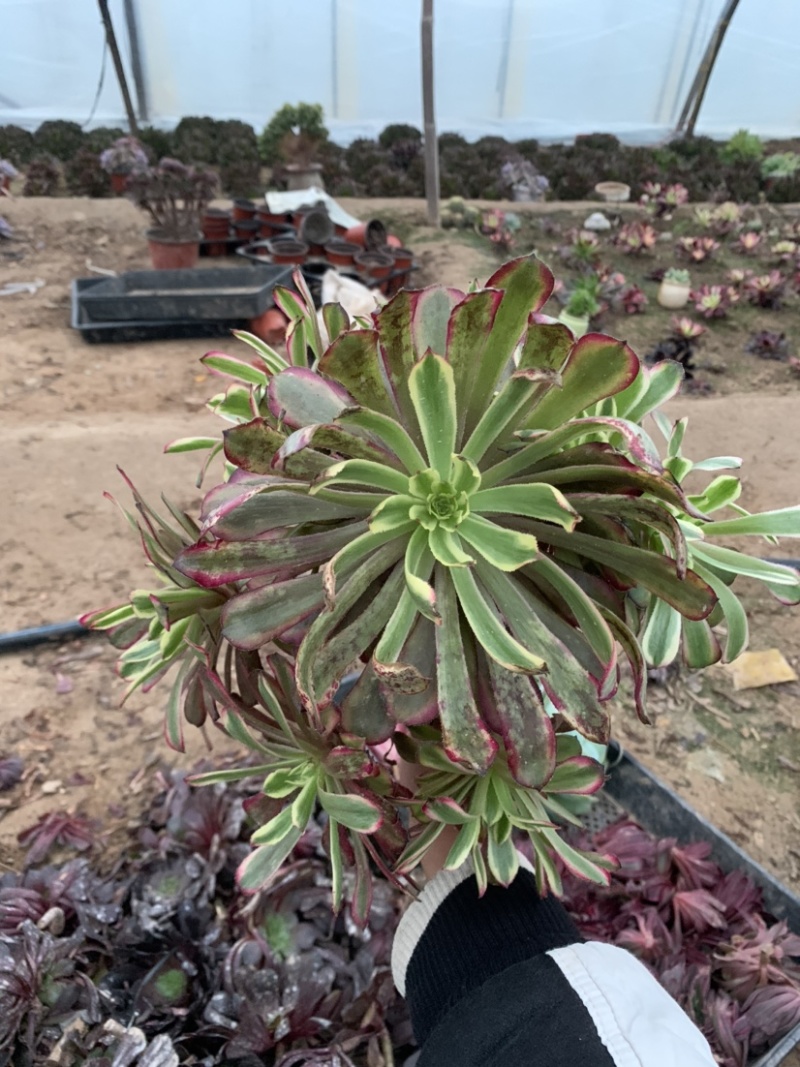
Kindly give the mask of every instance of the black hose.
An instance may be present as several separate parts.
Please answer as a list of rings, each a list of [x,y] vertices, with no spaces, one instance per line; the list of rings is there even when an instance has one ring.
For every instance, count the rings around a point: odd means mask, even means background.
[[[783,559],[765,558],[764,561],[770,563],[791,567],[800,571],[800,560],[792,559]]]
[[[49,641],[53,642],[86,636],[92,632],[76,620],[66,622],[49,624],[8,633],[0,634],[0,653],[14,651],[31,647]]]

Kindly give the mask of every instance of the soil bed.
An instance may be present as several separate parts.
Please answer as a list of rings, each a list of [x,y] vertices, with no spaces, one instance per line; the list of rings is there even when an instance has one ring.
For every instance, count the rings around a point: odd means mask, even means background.
[[[70,282],[95,267],[124,271],[149,267],[142,216],[125,200],[28,199],[4,202],[3,211],[19,238],[0,245],[0,283],[44,280],[38,291],[0,299],[4,358],[0,367],[0,442],[8,458],[3,475],[7,520],[0,542],[3,555],[3,627],[6,631],[73,618],[84,610],[120,601],[133,587],[151,584],[142,556],[122,516],[101,494],[110,490],[127,506],[126,492],[114,466],[122,466],[147,498],[163,489],[183,509],[197,506],[201,493],[192,486],[198,458],[160,454],[168,439],[216,430],[216,422],[203,407],[214,386],[200,364],[202,340],[88,346],[68,327]],[[164,692],[158,688],[118,709],[121,686],[113,673],[113,656],[101,638],[0,657],[0,733],[3,753],[18,753],[27,765],[22,783],[0,797],[0,865],[18,869],[22,856],[15,837],[47,810],[78,809],[103,822],[110,851],[142,805],[149,762],[166,755],[160,732]],[[651,731],[637,724],[627,708],[617,709],[614,730],[625,745],[796,892],[800,892],[800,683],[736,693],[722,668],[698,677],[679,672],[651,690],[656,723]],[[728,320],[712,325],[697,358],[717,395],[681,398],[671,410],[689,415],[688,455],[736,454],[745,458],[743,505],[754,510],[796,504],[800,498],[796,427],[800,382],[786,363],[763,361],[742,351],[750,330],[766,328],[786,332],[793,353],[800,336],[800,300],[792,296],[780,312],[735,307]],[[500,259],[489,241],[470,232],[429,230],[421,201],[342,201],[345,208],[361,218],[379,217],[414,250],[421,267],[414,282],[466,286],[472,278],[486,279]],[[626,338],[641,355],[668,331],[670,314],[655,303],[656,284],[644,278],[656,266],[673,265],[672,243],[660,242],[652,256],[626,257],[607,247],[603,257],[644,289],[651,301],[643,316],[605,316],[601,329]],[[784,609],[755,587],[746,594],[752,619],[751,648],[777,647],[800,670],[800,611]],[[599,204],[543,204],[532,209],[508,204],[524,218],[514,252],[534,246],[560,277],[567,277],[552,249],[564,239],[544,234],[543,218],[567,232]],[[716,260],[693,271],[697,283],[720,280],[729,265],[768,267],[721,250]],[[759,208],[768,227],[796,213],[794,209]],[[669,224],[674,234],[694,232],[688,208]],[[175,759],[184,766],[206,749],[202,737],[194,735],[192,755]],[[792,555],[788,540],[777,554]],[[214,738],[214,757],[225,748]]]

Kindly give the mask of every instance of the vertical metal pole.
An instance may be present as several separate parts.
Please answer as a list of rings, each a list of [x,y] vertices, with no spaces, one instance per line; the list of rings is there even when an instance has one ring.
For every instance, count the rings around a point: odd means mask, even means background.
[[[108,7],[108,0],[98,0],[101,17],[104,25],[108,45],[111,52],[126,112],[131,133],[135,135],[139,132],[125,73]]]
[[[439,227],[439,203],[440,195],[438,143],[436,130],[434,88],[433,19],[433,0],[422,0],[421,44],[425,163],[425,183],[428,221],[430,225]]]
[[[689,137],[693,136],[695,127],[708,85],[714,65],[729,25],[738,6],[740,0],[729,0],[716,25],[702,59],[678,121],[677,131],[679,134],[685,121],[685,136]]]
[[[144,75],[141,45],[139,34],[135,0],[124,0],[124,9],[130,48],[131,67],[137,101],[138,118],[145,123],[149,121],[149,108],[147,96],[147,88]]]

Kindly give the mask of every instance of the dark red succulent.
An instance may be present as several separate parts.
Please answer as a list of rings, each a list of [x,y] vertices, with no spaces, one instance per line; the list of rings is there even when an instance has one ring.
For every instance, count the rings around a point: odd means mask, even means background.
[[[35,824],[18,834],[18,844],[28,848],[26,859],[27,864],[31,865],[41,862],[54,846],[70,847],[80,851],[91,850],[97,839],[97,833],[90,820],[76,813],[52,811],[42,815]]]

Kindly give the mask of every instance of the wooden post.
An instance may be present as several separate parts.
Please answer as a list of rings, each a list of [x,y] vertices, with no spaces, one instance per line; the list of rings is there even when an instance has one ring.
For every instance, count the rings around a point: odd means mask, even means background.
[[[431,226],[439,227],[439,205],[440,195],[438,143],[436,129],[434,91],[433,18],[433,0],[422,0],[421,45],[422,69],[422,86],[424,125],[425,171],[425,183],[428,221]]]
[[[729,25],[738,6],[740,0],[729,0],[720,16],[712,34],[705,52],[700,63],[676,127],[676,134],[684,133],[685,137],[692,137],[712,72],[715,63]]]
[[[108,6],[108,0],[98,0],[102,20],[104,25],[108,46],[111,52],[126,112],[131,133],[137,136],[139,132],[137,122],[114,30]]]

